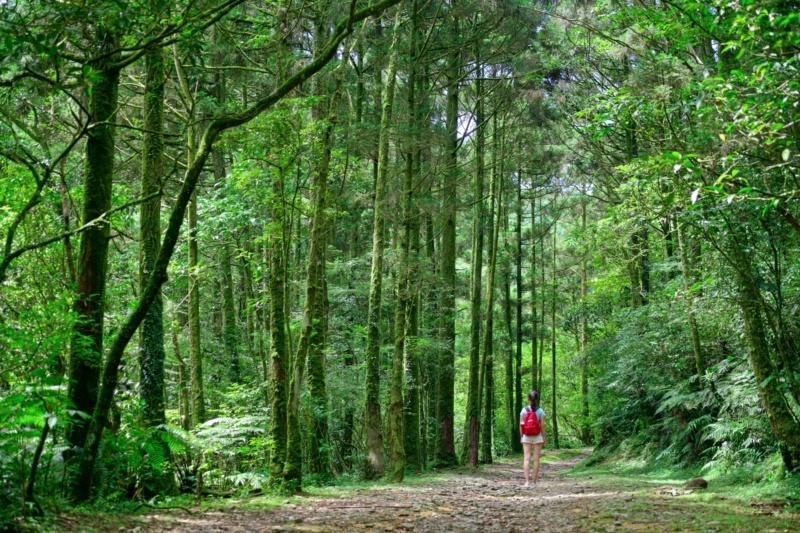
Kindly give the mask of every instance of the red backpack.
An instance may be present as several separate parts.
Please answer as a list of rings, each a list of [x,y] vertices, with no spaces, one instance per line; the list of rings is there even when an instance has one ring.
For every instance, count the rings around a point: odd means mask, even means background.
[[[528,436],[535,436],[540,434],[541,430],[538,418],[535,411],[532,408],[528,407],[522,426],[522,431],[523,435]]]

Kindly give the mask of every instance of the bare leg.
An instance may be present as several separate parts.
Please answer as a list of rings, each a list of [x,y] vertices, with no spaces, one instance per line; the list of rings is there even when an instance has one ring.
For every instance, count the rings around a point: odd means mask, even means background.
[[[542,443],[532,444],[533,448],[533,454],[534,468],[532,480],[532,483],[536,483],[538,478],[540,466],[540,456],[543,445]],[[531,447],[530,443],[528,446]]]
[[[522,443],[524,452],[523,467],[524,475],[526,485],[529,481],[530,475],[529,475],[531,454],[532,443]]]

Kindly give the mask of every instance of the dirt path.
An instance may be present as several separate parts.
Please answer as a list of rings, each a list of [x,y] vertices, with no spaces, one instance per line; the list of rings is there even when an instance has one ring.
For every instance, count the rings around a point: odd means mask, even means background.
[[[248,531],[325,532],[370,531],[458,532],[603,531],[723,531],[749,529],[756,531],[788,531],[800,526],[797,518],[783,514],[782,519],[742,505],[741,516],[729,516],[730,510],[738,507],[728,502],[724,509],[714,508],[716,504],[660,494],[658,490],[626,490],[619,486],[597,484],[589,478],[582,480],[564,474],[583,456],[543,463],[540,484],[535,488],[522,488],[519,463],[498,463],[476,472],[464,469],[438,476],[417,478],[408,484],[347,490],[341,497],[300,496],[284,502],[282,507],[270,510],[239,510],[235,505],[215,511],[196,512],[192,515],[176,512],[143,515],[123,524],[105,523],[101,530],[145,533],[165,531],[193,533],[217,531],[240,532]]]

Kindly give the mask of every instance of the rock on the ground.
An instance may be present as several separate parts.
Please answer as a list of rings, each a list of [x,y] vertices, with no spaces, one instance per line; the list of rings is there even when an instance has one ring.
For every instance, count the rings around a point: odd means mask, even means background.
[[[692,479],[688,481],[684,484],[684,488],[689,489],[706,489],[708,486],[708,482],[704,478],[698,477]]]

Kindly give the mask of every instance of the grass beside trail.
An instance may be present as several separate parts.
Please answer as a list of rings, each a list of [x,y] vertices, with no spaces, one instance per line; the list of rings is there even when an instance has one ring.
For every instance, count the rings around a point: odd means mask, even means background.
[[[654,517],[665,530],[742,531],[795,531],[800,529],[800,476],[780,478],[778,465],[769,463],[748,467],[703,470],[699,468],[682,469],[611,456],[598,463],[596,457],[590,456],[569,471],[567,475],[583,483],[588,483],[599,492],[619,493],[619,498],[610,499],[605,512],[595,518],[598,529],[612,526],[624,530],[637,530],[637,524],[653,523]],[[702,477],[708,481],[708,488],[684,493],[682,484],[695,477]]]

